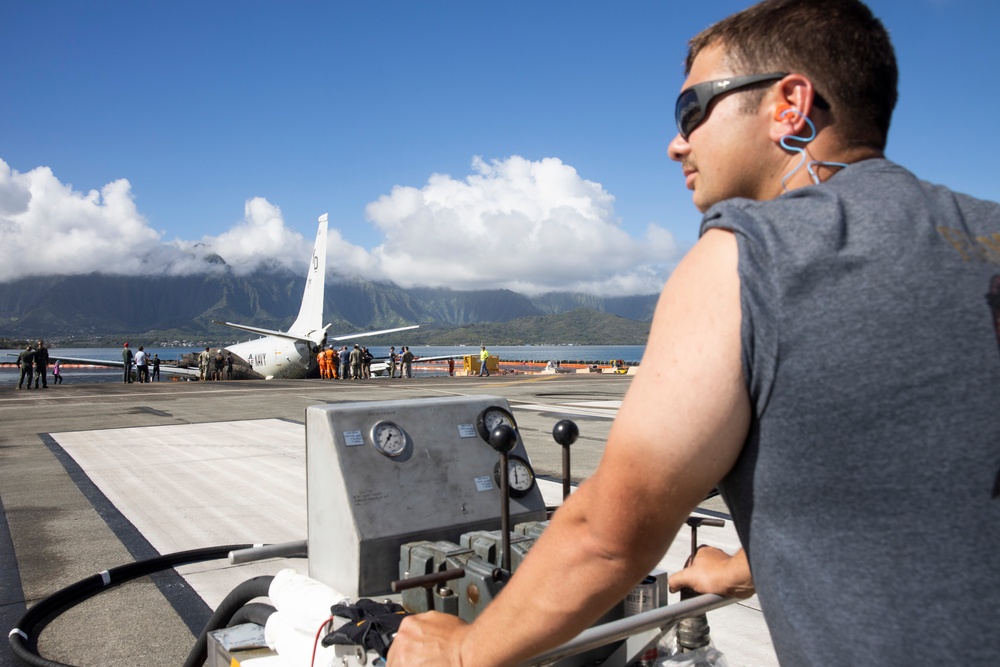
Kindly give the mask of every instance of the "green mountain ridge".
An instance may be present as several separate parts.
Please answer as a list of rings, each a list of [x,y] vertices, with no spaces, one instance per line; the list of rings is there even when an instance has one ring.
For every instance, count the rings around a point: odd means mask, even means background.
[[[191,340],[225,343],[247,337],[230,328],[212,323],[215,319],[274,329],[287,328],[297,315],[305,279],[287,272],[261,272],[237,277],[230,270],[198,275],[170,277],[132,277],[97,274],[35,278],[0,284],[0,338],[46,338],[63,344],[98,345],[108,340],[113,344],[124,337],[158,341]],[[657,296],[605,297],[560,292],[531,297],[504,290],[459,291],[443,288],[402,288],[395,284],[370,282],[359,279],[328,280],[323,311],[332,333],[339,334],[420,324],[421,328],[407,333],[407,344],[471,344],[483,340],[495,344],[573,343],[580,344],[644,344]]]

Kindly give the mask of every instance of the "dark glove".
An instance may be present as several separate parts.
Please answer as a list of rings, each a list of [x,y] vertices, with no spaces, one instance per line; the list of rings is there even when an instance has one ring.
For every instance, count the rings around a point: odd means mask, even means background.
[[[403,620],[408,614],[400,605],[391,602],[379,603],[369,599],[360,599],[354,604],[338,604],[331,607],[331,615],[349,619],[349,622],[327,635],[322,641],[324,648],[336,644],[360,645],[366,649],[375,650],[382,658],[386,658],[394,636]]]

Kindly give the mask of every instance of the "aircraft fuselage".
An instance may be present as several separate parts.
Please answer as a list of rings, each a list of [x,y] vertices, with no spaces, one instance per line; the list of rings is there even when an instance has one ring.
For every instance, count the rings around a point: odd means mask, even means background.
[[[315,367],[315,355],[311,353],[309,346],[302,342],[270,337],[258,339],[232,345],[224,348],[234,356],[234,369],[238,366],[240,371],[247,376],[255,378],[273,378],[296,379],[308,377]]]

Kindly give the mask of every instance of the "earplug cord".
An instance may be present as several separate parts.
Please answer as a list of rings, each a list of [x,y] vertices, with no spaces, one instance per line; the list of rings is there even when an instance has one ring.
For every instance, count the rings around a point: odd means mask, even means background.
[[[794,113],[802,117],[806,122],[810,130],[810,136],[802,137],[792,134],[783,136],[779,141],[780,145],[786,150],[800,154],[800,158],[796,166],[782,178],[782,191],[789,191],[785,183],[805,164],[808,173],[814,184],[820,184],[821,180],[813,168],[816,165],[839,167],[848,167],[846,163],[813,160],[806,163],[806,153],[803,147],[790,145],[789,141],[794,140],[807,144],[813,140],[817,134],[815,126],[809,118],[794,108],[788,108],[780,114],[779,119],[783,119],[788,113]]]

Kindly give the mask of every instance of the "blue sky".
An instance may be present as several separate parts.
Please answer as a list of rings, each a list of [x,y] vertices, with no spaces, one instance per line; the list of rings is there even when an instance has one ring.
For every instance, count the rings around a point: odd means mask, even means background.
[[[318,214],[330,212],[330,271],[379,279],[470,288],[505,287],[526,292],[567,289],[616,294],[654,291],[696,237],[699,218],[677,167],[666,155],[688,37],[750,2],[525,2],[35,2],[7,0],[0,7],[0,39],[6,57],[0,73],[0,261],[0,281],[33,274],[105,271],[131,273],[198,271],[199,253],[215,252],[245,271],[267,262],[303,271]],[[983,198],[1000,199],[994,159],[1000,143],[990,121],[997,113],[998,3],[982,0],[875,0],[869,3],[891,31],[901,69],[900,95],[887,154],[925,178]]]

